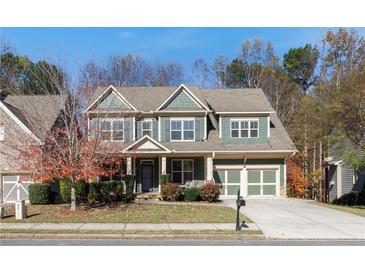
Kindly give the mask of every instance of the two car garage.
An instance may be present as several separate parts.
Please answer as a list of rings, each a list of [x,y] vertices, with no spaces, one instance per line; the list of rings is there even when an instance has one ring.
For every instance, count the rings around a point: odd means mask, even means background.
[[[221,195],[228,197],[237,195],[238,188],[240,189],[241,195],[245,197],[248,196],[278,196],[280,193],[280,165],[260,166],[255,166],[253,165],[244,167],[240,165],[215,165],[214,172],[214,180],[221,185]]]

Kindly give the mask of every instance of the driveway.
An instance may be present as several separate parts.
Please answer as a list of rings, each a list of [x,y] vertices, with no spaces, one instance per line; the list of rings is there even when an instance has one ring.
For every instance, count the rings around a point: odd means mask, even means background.
[[[266,238],[295,239],[365,239],[365,218],[356,215],[317,205],[310,201],[305,200],[284,198],[285,199],[246,199],[246,207],[241,207],[241,212],[250,218],[263,232]],[[235,208],[235,200],[227,200],[223,202],[228,206]]]

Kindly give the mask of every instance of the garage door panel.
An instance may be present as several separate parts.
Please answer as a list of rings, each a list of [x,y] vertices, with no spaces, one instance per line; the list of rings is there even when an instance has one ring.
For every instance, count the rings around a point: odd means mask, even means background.
[[[263,183],[275,183],[276,181],[276,171],[274,170],[263,170]]]
[[[260,183],[260,170],[248,170],[248,184]]]
[[[240,189],[240,185],[228,185],[227,188],[227,195],[237,195],[238,190]]]
[[[240,184],[240,170],[227,170],[227,182],[230,184]]]
[[[248,185],[248,195],[260,195],[260,191],[261,193],[260,189],[261,189],[260,185]]]
[[[263,195],[275,195],[276,193],[276,185],[263,185]]]

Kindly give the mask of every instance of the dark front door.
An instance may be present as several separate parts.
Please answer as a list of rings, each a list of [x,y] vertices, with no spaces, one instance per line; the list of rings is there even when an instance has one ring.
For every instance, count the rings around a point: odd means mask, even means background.
[[[153,165],[151,164],[142,164],[141,167],[141,175],[142,191],[144,192],[148,192],[152,190],[153,186]]]

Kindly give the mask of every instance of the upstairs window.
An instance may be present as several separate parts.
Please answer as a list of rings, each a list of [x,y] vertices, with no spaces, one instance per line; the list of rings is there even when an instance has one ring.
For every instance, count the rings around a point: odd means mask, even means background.
[[[4,141],[5,133],[5,126],[4,125],[0,125],[0,141]]]
[[[181,119],[175,119],[171,120],[171,125],[170,123],[171,128],[170,130],[171,140],[174,141],[190,141],[194,140],[195,134],[195,122],[194,118],[189,119],[185,118]]]
[[[147,135],[151,137],[152,137],[152,120],[146,120],[142,122],[142,136]]]
[[[250,120],[244,119],[246,120],[233,119],[235,120],[231,120],[231,138],[257,138],[259,137],[258,132],[258,120]]]
[[[115,141],[123,141],[124,139],[124,121],[122,120],[101,120],[99,124],[99,136],[101,140],[106,141],[110,141],[108,140]]]

